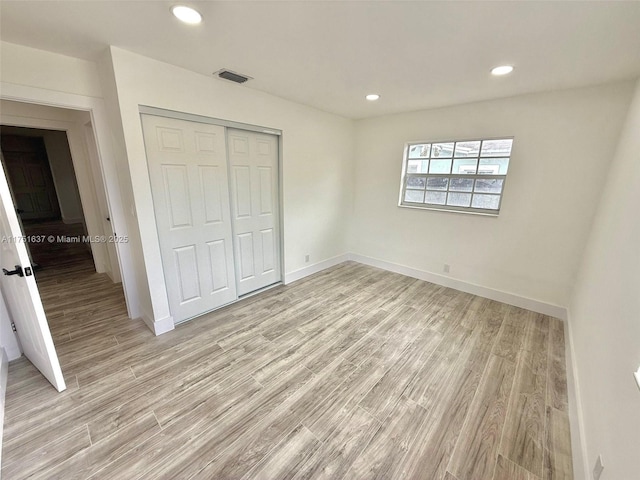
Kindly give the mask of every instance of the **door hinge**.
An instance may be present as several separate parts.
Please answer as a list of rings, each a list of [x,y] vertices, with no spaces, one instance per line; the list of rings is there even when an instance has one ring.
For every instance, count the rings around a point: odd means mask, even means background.
[[[11,327],[13,331],[13,332],[17,332],[16,326],[14,322],[11,322]]]

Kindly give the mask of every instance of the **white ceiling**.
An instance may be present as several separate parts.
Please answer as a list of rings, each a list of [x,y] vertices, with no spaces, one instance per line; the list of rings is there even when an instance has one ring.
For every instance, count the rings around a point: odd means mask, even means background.
[[[252,88],[348,117],[357,118],[443,106],[525,93],[587,85],[640,76],[640,1],[615,2],[492,2],[310,1],[306,2],[184,1],[202,12],[205,21],[196,27],[182,24],[168,12],[173,1],[23,1],[1,0],[0,5],[0,39],[95,61],[109,44],[207,75],[224,67],[256,78],[240,88]],[[497,79],[489,74],[490,67],[506,63],[516,65],[515,73]],[[377,103],[364,101],[366,93],[379,93],[382,97]]]

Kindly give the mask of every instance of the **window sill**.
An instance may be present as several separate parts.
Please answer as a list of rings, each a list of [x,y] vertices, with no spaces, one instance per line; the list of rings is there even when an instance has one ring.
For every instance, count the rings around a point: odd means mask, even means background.
[[[482,216],[489,217],[494,217],[494,218],[499,216],[499,212],[494,213],[464,210],[460,209],[431,207],[425,206],[426,207],[418,206],[414,206],[401,204],[397,204],[399,208],[405,208],[415,210],[423,210],[443,212],[462,214]]]

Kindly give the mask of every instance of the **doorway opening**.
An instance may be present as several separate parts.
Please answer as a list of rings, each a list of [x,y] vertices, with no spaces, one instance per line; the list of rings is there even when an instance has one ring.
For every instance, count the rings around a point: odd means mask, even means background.
[[[32,265],[37,272],[43,270],[45,274],[61,268],[67,268],[75,265],[92,268],[93,258],[90,247],[85,241],[88,236],[77,183],[66,132],[57,130],[47,130],[8,126],[0,126],[0,143],[3,154],[4,166],[18,217],[21,223]]]
[[[3,154],[3,167],[10,186],[11,195],[28,251],[46,318],[67,385],[77,384],[73,373],[77,365],[104,346],[118,345],[116,337],[139,325],[130,325],[115,245],[108,242],[112,235],[108,203],[89,112],[27,104],[2,100],[3,111],[0,140]]]

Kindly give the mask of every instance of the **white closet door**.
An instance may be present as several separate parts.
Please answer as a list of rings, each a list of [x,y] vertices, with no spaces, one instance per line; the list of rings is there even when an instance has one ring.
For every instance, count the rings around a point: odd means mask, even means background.
[[[225,135],[224,127],[149,115],[142,115],[143,128],[160,246],[171,312],[176,323],[204,313],[237,299],[234,267],[229,198]]]
[[[227,135],[231,181],[230,186],[232,198],[232,216],[234,239],[236,275],[238,295],[242,295],[281,281],[280,253],[278,166],[278,142],[276,136],[228,128]]]

